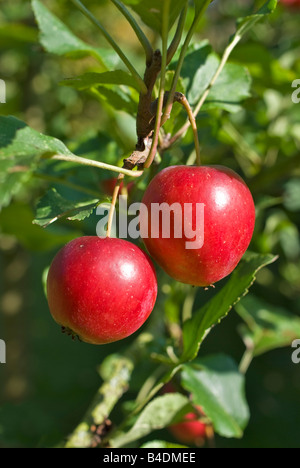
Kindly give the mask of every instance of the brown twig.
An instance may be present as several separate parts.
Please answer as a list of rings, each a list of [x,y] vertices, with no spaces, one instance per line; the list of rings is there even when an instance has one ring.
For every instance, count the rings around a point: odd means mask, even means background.
[[[136,149],[128,158],[123,160],[124,164],[123,167],[126,169],[131,170],[135,168],[136,166],[141,169],[142,169],[145,162],[149,154],[151,147],[151,138],[144,139],[142,144],[144,148],[145,149],[141,150]]]
[[[152,144],[152,128],[150,135],[146,138],[140,137],[135,150],[130,157],[124,160],[123,169],[132,170],[136,167],[141,170],[144,168],[144,164],[148,159]],[[201,165],[200,148],[196,120],[190,105],[185,95],[179,92],[175,92],[172,103],[176,102],[181,104],[186,109],[189,119],[189,123],[192,127],[193,130],[195,147],[197,158],[197,164]],[[158,152],[163,151],[170,147],[170,143],[171,139],[168,135],[160,144],[158,148]],[[151,101],[149,115],[155,116],[158,111],[158,98],[154,101]],[[164,108],[169,99],[170,91],[164,92],[163,107]]]
[[[161,70],[162,57],[160,51],[156,50],[153,55],[151,63],[147,64],[144,79],[145,84],[148,90],[146,94],[140,94],[137,117],[137,133],[139,142],[148,138],[152,132],[154,128],[155,120],[155,115],[152,114],[151,109],[153,90],[158,76]]]

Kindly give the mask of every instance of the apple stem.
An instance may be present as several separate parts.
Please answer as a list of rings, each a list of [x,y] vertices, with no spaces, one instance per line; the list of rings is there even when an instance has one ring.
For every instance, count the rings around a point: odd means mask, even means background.
[[[159,365],[154,371],[146,380],[142,386],[137,396],[136,400],[136,404],[138,405],[142,403],[147,397],[150,392],[154,387],[157,383],[157,381],[161,378],[164,373],[165,369],[163,365]]]
[[[247,372],[252,362],[254,356],[253,355],[253,351],[252,347],[248,347],[245,352],[242,358],[239,366],[239,370],[241,374],[245,375]]]
[[[111,205],[109,213],[108,220],[106,236],[108,239],[111,235],[112,225],[117,201],[120,189],[121,182],[122,182],[124,178],[124,174],[119,174],[113,193]]]
[[[80,164],[82,165],[95,167],[101,169],[119,173],[133,177],[140,177],[143,173],[143,171],[134,171],[122,168],[97,161],[77,156],[73,154],[69,155],[57,154],[49,156],[47,155],[42,158],[45,159],[56,160],[63,161]]]
[[[189,121],[193,131],[194,141],[195,146],[196,156],[197,165],[200,166],[201,164],[201,153],[197,126],[195,117],[191,107],[187,99],[184,95],[182,95],[180,101],[180,102],[184,107],[185,108],[189,118]]]
[[[203,15],[203,14],[210,4],[211,0],[206,0],[202,6],[195,14],[194,20],[187,34],[186,38],[182,47],[175,72],[169,97],[162,119],[162,125],[164,125],[169,118],[171,113],[174,101],[174,97],[176,90],[181,71],[188,48],[192,38]]]

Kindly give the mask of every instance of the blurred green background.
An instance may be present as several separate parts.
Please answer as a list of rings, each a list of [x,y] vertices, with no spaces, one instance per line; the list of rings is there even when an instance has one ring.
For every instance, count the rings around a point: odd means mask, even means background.
[[[82,222],[63,221],[44,230],[32,224],[36,201],[49,185],[56,187],[69,199],[79,199],[85,195],[57,181],[57,172],[37,173],[0,214],[0,337],[7,343],[7,364],[0,364],[0,447],[42,447],[56,445],[75,427],[101,382],[96,369],[105,356],[127,346],[130,338],[118,344],[99,347],[73,342],[62,335],[50,316],[44,292],[42,278],[56,251],[67,241],[82,234],[94,235],[97,219],[95,215]],[[299,31],[300,11],[287,9],[281,5],[271,19],[258,25],[234,51],[230,61],[247,65],[253,80],[252,97],[247,99],[239,112],[230,115],[221,111],[203,112],[198,120],[204,164],[227,164],[244,177],[253,193],[258,211],[258,219],[252,249],[262,253],[272,252],[279,255],[278,262],[260,273],[252,292],[269,303],[299,315],[300,305],[300,218],[300,107],[291,100],[292,82],[300,76],[300,48]],[[135,142],[135,119],[90,95],[58,84],[61,80],[90,71],[100,70],[93,58],[74,59],[47,54],[38,43],[38,31],[29,1],[19,0],[9,2],[0,0],[0,76],[7,84],[7,103],[0,105],[0,115],[15,115],[36,130],[63,140],[75,153],[115,164],[133,149]],[[228,440],[217,437],[216,447],[299,447],[300,404],[300,365],[292,364],[290,347],[268,353],[254,360],[247,375],[247,395],[252,418],[242,440]],[[246,14],[262,3],[249,0],[215,1],[198,31],[199,40],[208,37],[217,53],[221,53],[234,29],[235,18]],[[85,4],[99,17],[116,40],[133,59],[142,74],[144,66],[140,48],[128,25],[108,0],[85,0]],[[240,360],[244,347],[237,330],[241,320],[233,310],[224,321],[212,331],[201,349],[201,355],[223,351]],[[43,2],[80,37],[94,45],[106,46],[102,39],[82,16],[66,1],[50,0]],[[101,181],[109,176],[93,169],[72,169],[67,181],[105,195]],[[181,148],[166,156],[166,164],[185,161],[191,150],[191,139],[188,133]],[[161,291],[156,313],[160,313],[165,303],[165,276],[161,276]],[[196,303],[200,306],[211,294],[198,291]],[[65,180],[66,167],[62,167],[59,177]],[[153,43],[157,41],[152,32],[148,32]]]

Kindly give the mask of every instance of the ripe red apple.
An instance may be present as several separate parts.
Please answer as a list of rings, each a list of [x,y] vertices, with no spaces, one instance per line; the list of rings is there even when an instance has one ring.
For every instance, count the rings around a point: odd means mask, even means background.
[[[200,415],[194,412],[190,412],[184,416],[183,421],[170,426],[169,425],[169,430],[176,439],[183,444],[192,445],[202,446],[207,438],[206,428],[206,424],[200,421]]]
[[[167,428],[177,440],[182,443],[187,444],[191,444],[199,446],[203,445],[207,436],[207,427],[205,423],[200,420],[201,417],[206,415],[205,414],[200,406],[196,406],[197,412],[191,412],[186,414],[180,422],[172,425]],[[164,386],[161,391],[162,394],[175,393],[177,390],[172,381]]]
[[[178,281],[196,286],[208,286],[220,280],[228,275],[234,270],[248,247],[252,237],[255,223],[255,208],[252,196],[244,181],[233,170],[220,166],[173,166],[165,169],[155,176],[149,185],[141,202],[146,205],[147,210],[141,210],[140,220],[141,234],[145,244],[150,254],[169,275]],[[178,215],[171,216],[171,228],[169,233],[162,230],[163,222],[151,213],[151,209],[164,203],[169,207],[176,203],[182,213],[178,220]],[[196,215],[196,204],[202,204],[204,216],[201,226]],[[187,216],[188,211],[187,206],[192,206],[192,216]],[[178,234],[178,223],[182,224],[182,235]],[[190,242],[197,240],[195,244],[191,247]],[[194,230],[194,240],[190,236]],[[204,243],[201,245],[201,232]]]
[[[78,238],[70,242],[59,251],[52,262],[48,275],[47,284],[48,304],[52,315],[55,321],[85,342],[96,344],[102,344],[117,341],[129,336],[142,326],[152,311],[156,300],[157,292],[157,283],[155,271],[152,262],[142,250],[133,244],[124,240],[109,238],[100,238],[91,236]]]

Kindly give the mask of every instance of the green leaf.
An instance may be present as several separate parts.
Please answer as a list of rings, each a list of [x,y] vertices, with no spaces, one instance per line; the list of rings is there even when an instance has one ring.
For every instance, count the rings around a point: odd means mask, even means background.
[[[52,187],[39,201],[37,205],[35,218],[33,223],[45,228],[59,219],[65,217],[70,220],[82,220],[90,216],[99,203],[99,200],[91,200],[84,202],[76,203],[65,199]]]
[[[222,62],[213,52],[209,51],[207,44],[203,43],[198,47],[199,51],[199,57],[194,62],[191,68],[186,66],[187,73],[185,74],[190,81],[190,95],[187,96],[191,104],[196,104],[205,91],[210,90],[208,97],[204,104],[203,109],[221,108],[230,112],[235,112],[240,110],[239,102],[244,99],[250,96],[250,91],[251,79],[246,69],[239,65],[235,64],[226,64],[227,61],[234,48],[240,41],[243,35],[258,21],[274,11],[277,4],[277,0],[269,0],[258,12],[253,15],[239,19],[236,33],[231,36],[229,43],[224,52]],[[213,78],[222,64],[222,71],[213,86],[211,86]],[[199,1],[199,5],[195,7],[200,9],[204,2]],[[205,46],[207,50],[200,50]]]
[[[240,102],[250,97],[251,95],[250,90],[252,81],[249,73],[247,69],[241,65],[228,63],[212,88],[207,98],[203,107],[203,110],[217,108],[225,110],[229,112],[236,112],[240,110]]]
[[[132,98],[130,95],[125,93],[121,88],[116,86],[112,89],[103,86],[99,86],[96,90],[97,96],[101,102],[103,101],[112,106],[114,110],[124,111],[131,115],[136,115],[138,106],[136,102]]]
[[[60,84],[73,87],[73,88],[81,90],[90,88],[95,87],[102,84],[115,85],[123,85],[134,88],[138,91],[140,91],[135,81],[130,74],[125,71],[121,70],[116,70],[108,72],[100,73],[87,73],[81,76],[69,79],[63,80]]]
[[[2,25],[1,24],[0,31],[0,48],[3,49],[15,47],[23,47],[29,44],[36,43],[38,38],[37,37],[37,32],[36,28],[31,27],[24,24],[18,23],[11,23]]]
[[[0,116],[0,209],[9,204],[11,199],[29,179],[33,170],[36,168],[37,162],[42,155],[63,154],[68,155],[72,154],[61,141],[54,138],[43,135],[32,129],[23,122],[13,117],[6,117]]]
[[[95,47],[86,43],[75,36],[69,28],[46,8],[39,0],[32,0],[32,6],[40,31],[40,41],[43,46],[48,52],[59,55],[65,55],[74,58],[80,58],[86,56],[92,56],[101,62],[106,69],[113,68],[119,63],[119,58],[115,52],[109,49]]]
[[[278,2],[277,0],[268,0],[261,8],[257,13],[241,18],[240,17],[237,21],[237,30],[234,36],[239,36],[241,37],[249,31],[255,24],[266,16],[274,12],[277,6]]]
[[[185,58],[181,73],[182,78],[186,89],[186,93],[191,105],[196,102],[206,89],[209,84],[211,79],[218,67],[219,63],[217,55],[213,53],[213,50],[207,39],[197,44],[192,44],[189,48]],[[172,64],[172,68],[176,68],[177,62]]]
[[[124,3],[128,5],[139,15],[142,20],[146,25],[160,33],[161,33],[162,29],[163,4],[162,0],[123,0],[123,4]],[[170,12],[169,23],[169,30],[172,27],[176,19],[186,4],[186,0],[171,0]]]
[[[248,327],[242,326],[240,330],[244,338],[250,339],[253,346],[253,355],[257,356],[277,348],[288,346],[296,339],[300,337],[300,318],[281,307],[277,307],[250,294],[239,303],[235,307],[236,311],[246,323]]]
[[[141,448],[147,448],[145,449],[153,448],[164,449],[183,448],[187,448],[187,446],[176,444],[161,440],[153,440],[142,445]]]
[[[199,14],[199,13],[202,9],[207,1],[208,0],[194,0],[195,8],[196,15]],[[213,1],[215,0],[211,0],[211,4]]]
[[[32,222],[34,216],[28,205],[13,202],[9,207],[3,208],[0,214],[0,233],[14,236],[20,244],[30,251],[41,252],[57,248],[82,235],[82,231],[72,229],[72,231],[61,227],[55,227],[51,230],[43,230],[38,226],[34,225]]]
[[[4,147],[10,144],[15,136],[15,135],[18,130],[23,128],[27,126],[26,123],[23,122],[14,117],[11,116],[7,117],[0,116],[0,148]]]
[[[173,70],[169,70],[166,72],[165,79],[165,89],[167,90],[171,90],[175,73],[175,71]],[[180,77],[177,84],[176,91],[181,93],[186,94],[186,90],[183,79]]]
[[[141,412],[133,426],[128,432],[115,437],[115,438],[110,439],[111,447],[116,448],[121,447],[150,434],[152,431],[164,428],[171,424],[179,414],[184,414],[188,407],[190,406],[188,398],[183,395],[176,393],[172,394],[167,394],[156,398],[149,403]]]
[[[182,373],[182,385],[191,395],[193,403],[200,406],[208,418],[212,421],[215,431],[222,436],[240,438],[243,436],[243,432],[249,420],[249,411],[245,396],[245,377],[240,373],[236,364],[230,357],[220,354],[201,359],[197,359],[193,364],[184,365]]]
[[[206,40],[199,44],[195,44],[189,48],[181,74],[187,89],[187,97],[191,105],[196,104],[204,92],[208,87],[220,64],[220,59],[213,51],[211,46]],[[237,112],[240,108],[240,102],[250,96],[251,78],[246,68],[240,65],[228,63],[224,68],[218,79],[212,88],[202,109],[211,109],[218,108],[226,110],[230,112]]]
[[[256,275],[259,270],[275,261],[277,257],[270,255],[261,255],[248,252],[231,276],[227,283],[211,300],[200,309],[194,313],[192,318],[184,323],[183,332],[184,351],[180,361],[185,361],[195,359],[202,341],[213,325],[219,323],[229,312],[232,308],[241,298],[247,294],[249,289],[255,280]]]
[[[57,154],[72,155],[69,149],[59,140],[53,137],[44,135],[29,127],[23,122],[12,116],[6,117],[0,116],[0,158],[3,159],[7,158],[7,163],[11,168],[11,163],[8,161],[13,161],[13,157],[26,157],[29,159],[35,157],[40,157],[46,155]]]

